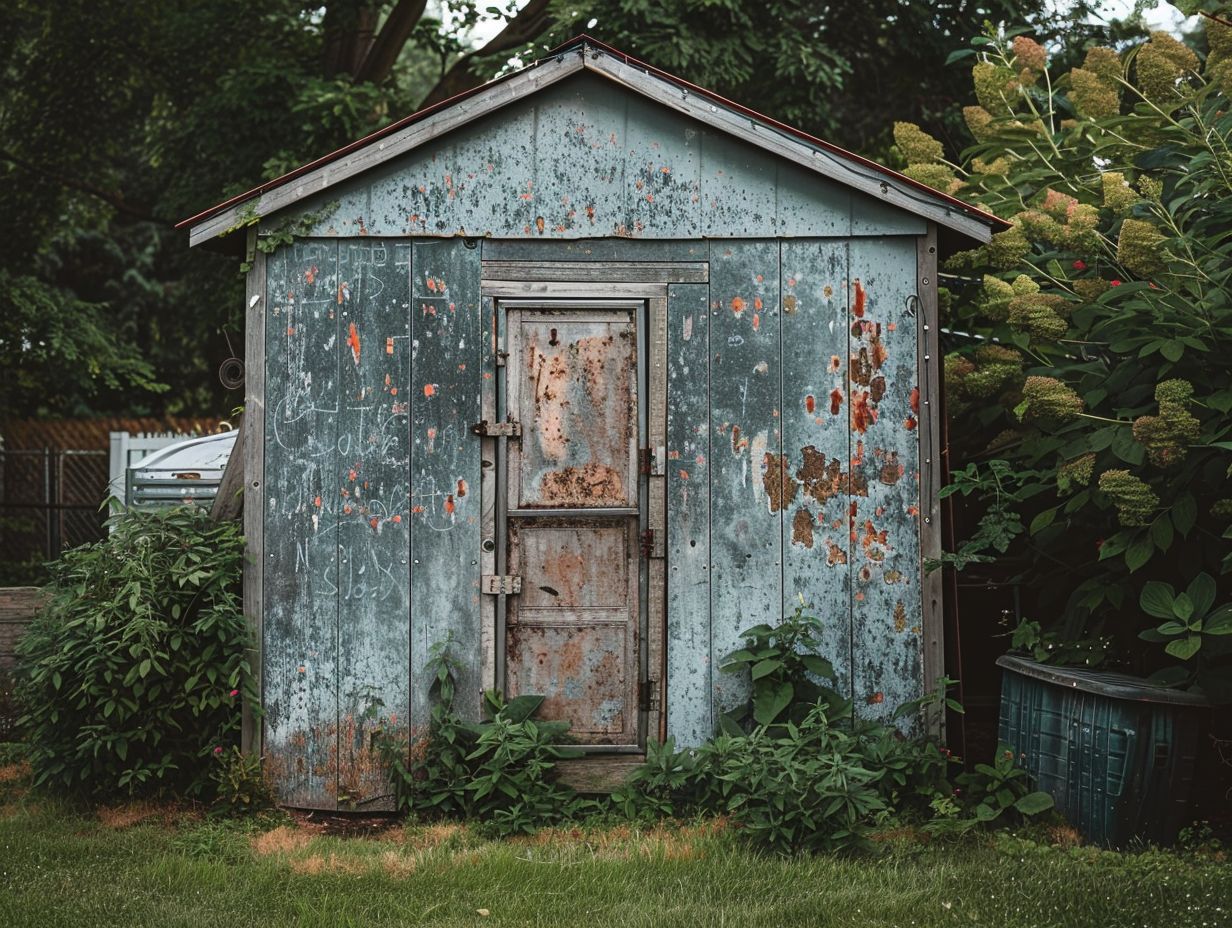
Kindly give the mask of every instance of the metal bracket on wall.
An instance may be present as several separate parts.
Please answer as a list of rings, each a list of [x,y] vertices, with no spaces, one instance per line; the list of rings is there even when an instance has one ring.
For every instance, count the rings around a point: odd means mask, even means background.
[[[522,433],[521,423],[514,421],[489,423],[486,419],[470,426],[470,431],[478,437],[521,437]]]
[[[520,594],[522,585],[522,577],[515,575],[482,575],[481,590],[485,594],[502,596]]]
[[[654,680],[639,681],[638,690],[639,710],[643,712],[658,711],[660,705],[658,681]]]

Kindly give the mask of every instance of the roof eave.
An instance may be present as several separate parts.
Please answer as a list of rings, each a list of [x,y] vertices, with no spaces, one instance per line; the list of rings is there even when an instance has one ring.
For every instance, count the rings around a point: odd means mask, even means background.
[[[411,150],[584,69],[615,82],[629,90],[900,209],[926,218],[974,243],[981,244],[1009,225],[1003,220],[859,156],[727,100],[718,95],[645,64],[601,42],[581,36],[524,69],[407,117],[342,149],[226,201],[176,225],[189,228],[190,247],[203,244],[302,201],[384,161]]]

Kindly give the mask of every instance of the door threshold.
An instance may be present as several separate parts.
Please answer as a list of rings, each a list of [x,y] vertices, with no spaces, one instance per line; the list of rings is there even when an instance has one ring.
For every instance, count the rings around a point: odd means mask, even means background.
[[[556,768],[558,781],[580,793],[610,793],[624,784],[632,773],[645,762],[645,753],[595,753],[588,756],[557,761]]]

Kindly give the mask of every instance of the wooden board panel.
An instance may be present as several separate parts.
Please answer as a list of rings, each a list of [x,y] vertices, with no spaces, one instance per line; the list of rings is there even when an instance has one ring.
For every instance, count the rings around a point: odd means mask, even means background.
[[[777,241],[711,242],[710,326],[711,524],[712,695],[715,714],[736,708],[747,698],[743,680],[718,671],[723,659],[742,643],[741,630],[761,622],[776,623],[782,615],[781,536],[783,495],[779,408],[781,393],[779,295],[779,249]]]
[[[405,731],[410,721],[409,475],[410,309],[409,303],[410,245],[392,242],[351,240],[342,243],[339,258],[339,335],[343,344],[341,351],[337,462],[331,489],[340,504],[337,532],[339,564],[338,686],[339,690],[338,772],[339,803],[366,810],[393,809],[392,796],[373,738],[380,727],[395,735]]]
[[[706,242],[682,240],[644,240],[617,238],[590,238],[556,241],[489,238],[481,242],[483,261],[592,262],[694,262],[708,260],[709,249]]]
[[[281,802],[291,806],[335,808],[337,792],[337,688],[338,554],[336,529],[340,502],[335,479],[337,462],[339,308],[338,245],[330,242],[284,246],[267,259],[266,328],[266,381],[263,668],[266,757]]]
[[[482,686],[482,643],[479,583],[481,458],[479,440],[469,433],[469,426],[480,419],[483,362],[480,251],[456,240],[416,241],[413,246],[411,288],[412,383],[411,392],[411,723],[418,729],[428,722],[430,684],[423,671],[431,647],[452,635],[451,653],[462,665],[457,687],[456,707],[466,716],[478,716]]]
[[[834,664],[839,688],[849,692],[851,651],[848,493],[863,486],[850,480],[850,432],[848,427],[846,378],[849,333],[847,279],[848,243],[822,240],[790,240],[782,242],[783,444],[790,501],[784,508],[783,593],[785,615],[802,606],[823,621],[823,655]]]
[[[917,307],[908,297],[916,293],[916,241],[914,237],[853,240],[850,263],[852,320],[848,377],[853,478],[867,484],[867,496],[852,496],[852,541],[853,691],[858,711],[869,717],[886,717],[901,703],[922,695],[922,620],[920,568],[917,344]]]
[[[266,254],[257,248],[257,229],[253,227],[248,230],[247,251],[253,266],[247,272],[245,294],[245,442],[243,450],[244,487],[241,501],[245,547],[242,596],[245,620],[250,642],[249,657],[251,691],[259,700],[263,691],[264,541],[265,494],[264,469],[266,406],[266,336],[265,325],[267,314]],[[260,715],[246,699],[241,722],[241,748],[245,753],[263,755],[263,724]]]
[[[710,601],[710,524],[709,307],[709,288],[702,284],[677,284],[668,289],[666,470],[667,488],[667,615],[665,704],[668,734],[680,746],[698,746],[713,734],[714,724],[711,708]]]

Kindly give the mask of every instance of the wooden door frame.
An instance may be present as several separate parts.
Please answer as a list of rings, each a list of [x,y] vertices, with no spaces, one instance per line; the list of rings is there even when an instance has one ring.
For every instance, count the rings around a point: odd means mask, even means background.
[[[641,631],[638,656],[639,684],[645,688],[638,714],[639,745],[652,738],[664,740],[666,719],[662,709],[665,683],[666,573],[664,560],[666,525],[666,345],[667,283],[621,280],[632,275],[628,265],[570,262],[566,271],[561,263],[519,262],[514,268],[508,261],[491,268],[485,261],[482,288],[485,328],[492,335],[491,356],[502,366],[507,340],[503,305],[537,303],[549,308],[561,301],[644,303],[638,314],[639,364],[644,366],[645,401],[638,404],[645,418],[645,442],[651,453],[651,468],[638,501],[644,510],[643,526],[655,533],[649,557],[641,559]],[[484,574],[493,574],[503,562],[498,521],[504,494],[503,479],[507,469],[497,438],[485,437],[481,439],[482,481],[481,567]],[[501,688],[502,597],[481,596],[484,687]],[[481,406],[489,422],[497,421],[499,368],[484,372]],[[494,271],[504,279],[488,279]],[[562,281],[561,275],[577,279]]]

